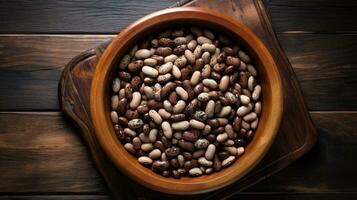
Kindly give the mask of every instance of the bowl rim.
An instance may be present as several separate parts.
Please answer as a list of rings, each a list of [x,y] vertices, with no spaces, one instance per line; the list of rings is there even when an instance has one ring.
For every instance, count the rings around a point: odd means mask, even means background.
[[[272,144],[277,134],[281,119],[283,110],[283,101],[282,84],[279,71],[270,53],[261,40],[247,27],[243,24],[232,18],[210,9],[193,7],[181,7],[177,8],[170,8],[158,11],[148,15],[138,20],[130,25],[114,38],[102,55],[94,72],[92,84],[90,91],[90,113],[94,128],[94,132],[101,146],[107,155],[115,165],[119,169],[131,178],[152,189],[167,193],[176,194],[197,194],[212,191],[226,186],[242,177],[257,165],[264,156]],[[104,105],[109,104],[101,97],[105,94],[106,86],[106,78],[110,77],[109,68],[113,65],[121,47],[121,43],[128,40],[144,30],[153,26],[160,20],[160,23],[178,20],[200,20],[204,21],[206,17],[215,17],[218,22],[223,24],[233,32],[240,35],[242,39],[249,43],[253,41],[256,45],[252,49],[264,52],[259,58],[264,61],[264,65],[271,65],[272,72],[274,76],[272,99],[274,102],[271,106],[275,116],[273,121],[272,117],[267,119],[271,123],[267,130],[263,130],[269,137],[259,143],[262,147],[252,155],[254,159],[247,159],[248,164],[245,168],[236,170],[238,172],[232,172],[201,182],[183,183],[176,179],[163,177],[160,175],[152,175],[144,170],[134,171],[129,168],[136,167],[141,163],[131,163],[123,153],[123,149],[127,153],[123,146],[118,145],[118,141],[114,138],[110,126],[112,122],[108,122],[109,117],[105,110]],[[118,157],[125,156],[122,158]]]

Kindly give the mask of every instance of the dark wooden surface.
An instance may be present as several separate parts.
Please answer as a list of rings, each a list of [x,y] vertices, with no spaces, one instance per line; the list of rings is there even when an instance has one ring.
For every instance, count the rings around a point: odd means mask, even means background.
[[[57,85],[63,65],[72,57],[82,51],[111,37],[125,25],[146,13],[163,8],[175,2],[167,0],[156,1],[143,8],[132,2],[148,3],[148,1],[128,1],[126,9],[122,10],[122,0],[105,6],[99,1],[55,1],[23,1],[2,1],[0,5],[0,87],[0,194],[3,199],[107,199],[108,192],[102,180],[94,168],[86,149],[72,127],[59,112],[57,100]],[[357,21],[356,3],[352,1],[292,1],[272,1],[264,1],[270,14],[280,42],[295,70],[313,120],[320,135],[317,145],[306,155],[281,172],[258,184],[233,199],[357,199],[356,155],[357,151],[357,107],[356,103],[357,73],[356,61],[357,43],[356,33]]]
[[[228,2],[225,4],[215,0],[195,0],[188,5],[200,8],[211,8],[235,18],[253,30],[260,38],[271,52],[281,76],[282,82],[282,88],[284,96],[283,103],[284,104],[282,118],[278,132],[274,142],[262,161],[257,166],[241,179],[233,184],[219,190],[201,195],[177,196],[174,199],[202,199],[207,197],[208,199],[227,198],[232,196],[256,184],[266,178],[276,173],[299,158],[305,153],[310,150],[317,140],[317,132],[313,125],[303,99],[298,82],[292,71],[293,70],[284,53],[282,53],[271,28],[271,23],[263,5],[250,0],[237,0]],[[109,189],[112,193],[114,199],[136,199],[140,197],[147,199],[173,199],[174,196],[151,190],[140,186],[122,174],[105,154],[98,142],[99,139],[94,131],[93,122],[90,117],[89,100],[93,94],[89,94],[89,89],[92,84],[99,84],[93,82],[92,78],[97,64],[101,54],[107,46],[108,42],[103,42],[99,47],[95,47],[77,56],[69,62],[63,71],[60,82],[59,90],[61,110],[69,116],[70,120],[79,127],[78,133],[84,138],[85,144],[89,147],[91,155],[95,165],[107,184]],[[132,190],[131,194],[125,191]],[[288,105],[296,105],[293,107]]]

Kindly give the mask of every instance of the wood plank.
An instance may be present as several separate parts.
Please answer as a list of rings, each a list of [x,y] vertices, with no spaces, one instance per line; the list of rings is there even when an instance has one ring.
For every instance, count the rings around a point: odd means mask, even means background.
[[[301,86],[302,90],[307,106],[311,110],[357,110],[357,59],[356,55],[357,47],[357,35],[314,34],[280,34],[279,40],[291,63]]]
[[[355,199],[357,198],[357,194],[355,193],[324,193],[304,194],[293,194],[295,193],[287,194],[286,193],[280,194],[281,193],[276,194],[272,193],[272,194],[268,193],[260,194],[249,194],[243,193],[229,198],[229,200],[239,199],[240,200],[252,200],[250,199],[259,200],[277,200],[275,199],[284,200],[302,200],[300,199],[309,200],[327,200],[348,199]]]
[[[5,0],[0,3],[0,33],[117,33],[123,28],[137,19],[147,14],[173,5],[176,2],[172,0],[133,0],[129,1],[123,0],[109,0],[105,1],[87,0],[80,1],[62,0],[45,1],[47,0],[35,1],[23,0],[17,1]]]
[[[3,195],[5,196],[0,196],[0,200],[67,200],[65,199],[72,200],[109,200],[111,199],[110,196],[106,195]]]
[[[69,123],[63,119],[62,114],[58,113],[18,113],[6,114],[2,113],[0,116],[0,172],[0,193],[49,193],[53,192],[60,193],[69,193],[67,192],[100,194],[106,192],[103,180],[96,171],[84,145]]]
[[[266,180],[259,183],[248,190],[253,192],[275,192],[304,193],[327,192],[357,192],[357,186],[355,183],[357,180],[357,175],[355,172],[355,167],[357,164],[355,157],[357,150],[356,146],[357,142],[357,133],[356,129],[357,119],[357,112],[311,112],[312,118],[319,134],[319,138],[317,143],[314,148],[300,159],[274,176]]]
[[[165,8],[174,4],[175,0],[136,0],[128,1],[122,0],[96,1],[92,0],[76,1],[65,0],[43,1],[34,1],[22,0],[18,1],[4,0],[0,5],[0,33],[116,33],[129,24],[139,18],[151,12]],[[273,22],[274,27],[277,32],[299,31],[318,32],[357,32],[357,24],[355,20],[357,16],[357,6],[356,2],[352,0],[344,1],[304,0],[300,1],[294,0],[264,0]]]
[[[0,35],[0,94],[6,94],[6,98],[0,98],[0,110],[58,110],[57,86],[63,68],[70,59],[81,52],[89,48],[114,37],[114,35]],[[357,35],[313,34],[280,34],[278,37],[291,62],[296,73],[309,109],[312,110],[356,110],[357,108],[357,75],[357,58],[354,54],[357,50]]]
[[[266,6],[272,21],[274,28],[277,33],[288,32],[303,32],[326,33],[338,33],[357,32],[357,27],[356,19],[357,17],[357,2],[353,0],[342,1],[308,0],[263,0]]]
[[[357,199],[357,193],[331,193],[325,194],[327,193],[317,194],[268,194],[270,193],[261,194],[244,193],[228,198],[234,200],[232,199],[248,200],[252,199],[259,200],[277,200],[275,199],[284,200],[298,200],[302,199],[309,200],[317,200],[321,199],[324,200],[347,199]],[[74,200],[110,200],[110,197],[105,195],[21,195],[23,196],[17,195],[13,195],[9,196],[5,195],[6,196],[0,196],[0,200],[67,200],[65,199]]]
[[[108,40],[114,37],[111,35],[0,35],[0,92],[5,92],[8,98],[0,98],[0,110],[39,110],[44,109],[48,110],[59,109],[58,105],[57,88],[61,73],[64,67],[73,57],[90,48]],[[20,93],[23,98],[18,98]]]
[[[37,113],[0,113],[0,172],[0,194],[15,193],[33,193],[38,194],[42,193],[99,194],[106,194],[107,192],[101,178],[96,171],[82,142],[70,125],[59,113]],[[305,156],[281,172],[258,184],[249,189],[247,193],[294,193],[298,194],[332,192],[336,193],[357,191],[357,176],[355,172],[356,160],[354,156],[357,152],[357,134],[355,127],[357,120],[357,112],[311,112],[312,118],[320,134],[316,147]]]

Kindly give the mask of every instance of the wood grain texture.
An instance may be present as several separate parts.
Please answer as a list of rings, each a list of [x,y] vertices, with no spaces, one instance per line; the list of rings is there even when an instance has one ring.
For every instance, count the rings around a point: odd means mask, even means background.
[[[283,109],[283,97],[283,84],[281,74],[275,60],[263,43],[243,22],[239,22],[227,17],[220,12],[198,6],[192,7],[172,8],[168,10],[163,10],[147,16],[136,22],[121,32],[119,36],[116,36],[101,56],[92,77],[92,82],[79,84],[61,80],[61,98],[66,99],[67,94],[64,90],[70,91],[70,85],[80,91],[76,94],[80,96],[87,84],[91,84],[89,99],[90,109],[84,109],[91,114],[91,123],[95,130],[93,133],[106,154],[119,170],[132,179],[150,189],[169,194],[184,194],[193,195],[211,192],[240,181],[254,172],[253,168],[266,156],[277,135],[282,117]],[[108,89],[112,85],[113,75],[117,69],[117,58],[124,56],[129,44],[133,44],[136,40],[145,38],[160,26],[160,30],[165,30],[165,26],[179,22],[183,21],[197,25],[204,24],[217,30],[226,30],[231,32],[232,37],[241,38],[240,46],[255,57],[255,66],[258,71],[262,86],[262,95],[264,99],[262,106],[265,110],[260,115],[258,128],[255,132],[254,138],[245,149],[244,154],[233,164],[228,168],[208,176],[193,177],[183,177],[179,179],[164,177],[144,167],[123,147],[114,131],[113,124],[108,114],[110,112],[108,103],[112,94]],[[65,113],[72,112],[79,117],[84,117],[75,111],[75,107],[81,107],[82,102],[74,102],[73,108],[62,107]],[[83,65],[75,64],[72,72],[68,73],[64,72],[63,77],[70,76],[79,76],[75,69],[82,69]],[[296,145],[289,145],[292,151],[285,151],[281,154],[293,154],[300,143],[296,142]],[[270,164],[279,159],[283,155],[278,155],[265,163]],[[251,4],[251,1],[239,1],[243,4]],[[80,72],[88,74],[87,67]],[[93,157],[97,157],[99,153],[95,150]],[[315,130],[303,129],[305,132],[310,130],[313,135]],[[92,143],[88,143],[89,148],[94,148]],[[64,105],[68,102],[64,100],[60,105]],[[291,121],[293,117],[284,116]],[[304,109],[300,104],[296,104],[299,108]],[[302,119],[299,115],[293,119]],[[72,118],[77,124],[78,118]],[[292,134],[297,135],[301,131],[297,131]],[[115,190],[119,185],[110,189]],[[265,174],[271,174],[268,170]]]
[[[348,35],[347,40],[341,39],[346,35],[324,35],[327,33],[356,32],[356,1],[288,0],[266,0],[275,29],[280,32],[303,32],[310,31],[324,34],[305,35],[307,34],[278,35],[279,40],[287,53],[302,87],[309,110],[356,110],[356,95],[348,89],[355,87],[356,68],[355,57],[350,53],[356,52],[355,46],[356,42],[353,35]],[[62,195],[58,193],[102,194],[107,192],[103,183],[95,170],[77,170],[93,168],[87,151],[73,129],[60,117],[38,117],[37,112],[25,119],[14,114],[1,113],[0,117],[0,169],[4,164],[22,166],[20,173],[15,169],[0,170],[0,194],[12,194],[0,197],[2,199],[107,199],[105,195]],[[353,145],[356,140],[355,125],[357,121],[355,112],[319,113],[314,112],[312,115],[315,125],[319,127],[320,137],[317,146],[307,155],[280,173],[252,188],[248,192],[234,196],[230,199],[357,199],[355,184],[357,180],[354,168],[340,164],[356,166],[354,156],[357,152]],[[36,44],[42,41],[42,37],[26,44],[27,52],[21,52],[26,47],[17,48],[19,44],[10,44],[15,40],[7,38],[8,44],[4,49],[2,39],[0,45],[0,94],[12,94],[5,98],[0,98],[0,110],[58,110],[57,93],[57,85],[61,69],[67,61],[78,53],[96,44],[89,44],[76,41],[73,46],[70,39],[64,48],[50,53],[47,49],[35,49]],[[126,10],[116,13],[115,18],[111,18],[111,14],[107,14],[106,9],[115,13],[117,1],[109,7],[97,7],[96,4],[106,4],[108,1],[83,4],[84,1],[2,1],[0,5],[0,33],[91,33],[86,31],[95,27],[101,27],[94,33],[117,33],[122,19],[131,20],[141,17],[143,13],[133,11],[129,4]],[[83,152],[85,160],[81,157],[67,157],[55,160],[43,155],[52,155],[48,144],[56,145],[53,141],[64,137],[66,144],[76,146],[74,156],[78,156],[79,152]],[[26,154],[32,151],[22,150],[16,144],[19,135],[29,141],[42,138],[42,134],[46,136],[38,143],[37,154]],[[48,162],[52,163],[74,162],[78,160],[82,161],[75,166],[66,166],[55,171],[43,170]],[[51,130],[51,125],[60,124],[57,132],[50,131],[47,135],[43,129]],[[45,195],[12,196],[17,194],[30,192],[34,194],[51,194]],[[16,62],[21,70],[13,70],[6,69]],[[81,180],[68,176],[76,171],[80,174]],[[32,122],[26,123],[31,118],[39,119],[41,125]],[[53,41],[50,47],[54,48],[62,42]],[[6,140],[1,139],[4,134],[14,134],[15,136],[8,136]],[[28,164],[20,159],[25,157],[32,161]],[[41,56],[36,55],[26,56],[34,52],[42,52]],[[7,64],[5,70],[1,69],[4,59]],[[65,59],[56,55],[57,51],[62,56],[68,54]],[[6,129],[2,127],[4,123],[12,125]],[[352,98],[341,101],[339,96]],[[86,21],[88,14],[91,20],[90,24]],[[26,43],[27,38],[23,37],[22,43]],[[57,150],[66,152],[66,147]],[[315,84],[319,86],[319,90],[314,89]],[[23,131],[30,136],[19,134]],[[22,142],[24,149],[28,143]],[[35,73],[33,67],[40,69]],[[296,63],[304,67],[295,67]],[[94,10],[100,10],[100,12],[90,12]],[[87,30],[79,28],[83,25]],[[84,44],[82,49],[76,48]],[[322,41],[319,37],[326,37]],[[318,77],[321,72],[323,78]],[[50,190],[44,189],[48,185]],[[138,9],[147,9],[145,6]],[[306,80],[303,76],[309,76]],[[10,182],[10,186],[4,185]],[[56,180],[51,180],[55,176]],[[31,61],[30,65],[26,62]]]
[[[266,180],[247,190],[256,192],[259,191],[280,192],[283,190],[290,193],[304,193],[327,192],[357,192],[357,186],[355,183],[357,180],[357,175],[355,171],[355,167],[357,163],[355,156],[357,152],[356,143],[357,145],[357,133],[356,129],[357,119],[357,112],[311,112],[312,118],[320,136],[317,143],[313,149],[289,167],[283,170],[277,175]],[[289,181],[285,180],[288,176]]]
[[[102,178],[98,175],[83,143],[70,125],[68,121],[64,120],[61,113],[14,113],[8,114],[2,113],[0,116],[0,125],[1,129],[0,134],[0,193],[73,193],[102,193],[106,192]]]
[[[43,193],[49,194],[53,193],[88,194],[106,194],[107,190],[101,178],[96,170],[82,141],[77,135],[76,130],[58,113],[37,112],[35,113],[0,113],[0,169],[0,194],[7,193],[32,193],[36,194]],[[356,184],[357,178],[355,171],[356,162],[354,158],[357,151],[357,134],[355,127],[357,120],[357,112],[312,112],[311,115],[320,135],[315,148],[301,159],[292,164],[281,172],[247,190],[245,193],[299,193],[297,194],[332,192],[338,193],[345,192],[353,192],[357,190]]]
[[[252,200],[250,199],[259,200],[277,200],[275,199],[284,200],[302,200],[300,199],[309,200],[320,200],[318,199],[324,200],[347,199],[357,199],[357,193],[331,193],[325,194],[321,193],[307,194],[283,194],[285,193],[277,194],[273,194],[265,193],[261,194],[243,193],[236,196],[229,198],[229,200],[239,199],[240,200]],[[5,196],[0,196],[0,200],[65,200],[69,199],[74,200],[111,200],[110,196],[102,195],[21,195],[11,195],[13,196],[3,195]]]
[[[268,10],[276,32],[278,33],[287,32],[302,32],[325,33],[353,33],[357,32],[357,25],[356,21],[357,15],[357,2],[353,0],[338,1],[330,0],[263,0]]]
[[[113,35],[3,35],[0,38],[0,93],[7,94],[7,98],[0,98],[0,110],[58,110],[57,89],[57,85],[64,65],[73,57],[79,53],[89,48],[114,37]],[[357,35],[311,34],[279,34],[278,38],[290,61],[291,62],[300,84],[309,110],[356,110],[357,108],[357,75],[357,59],[354,52],[357,52]],[[18,98],[19,93],[21,93],[22,98]],[[344,98],[344,102],[339,100]]]
[[[57,88],[61,73],[66,63],[76,55],[113,37],[110,35],[21,35],[2,35],[0,38],[0,92],[7,93],[7,98],[0,98],[0,110],[53,110],[58,108]],[[23,98],[18,98],[20,93]]]
[[[68,200],[66,199],[75,200],[109,200],[111,199],[110,196],[106,195],[2,195],[4,196],[0,196],[0,200]]]
[[[124,27],[139,18],[148,13],[168,7],[176,2],[173,0],[134,0],[128,1],[122,0],[118,1],[114,0],[104,1],[87,0],[79,1],[61,0],[47,1],[43,0],[37,1],[24,0],[16,1],[6,0],[1,2],[0,7],[0,33],[116,33]],[[336,32],[357,32],[357,24],[355,20],[357,16],[357,5],[355,1],[351,0],[346,1],[304,0],[264,0],[273,21],[276,32],[300,31],[333,33]]]
[[[25,0],[16,1],[6,0],[1,2],[0,7],[0,33],[116,33],[124,27],[139,18],[151,12],[168,7],[174,4],[175,0],[133,0],[129,1],[123,0],[109,0],[105,1],[87,0],[80,1],[62,0],[55,0],[51,1],[41,0],[37,1]]]
[[[251,0],[239,0],[235,1],[230,1],[228,5],[223,5],[216,1],[195,1],[192,5],[199,7],[209,7],[214,8],[221,12],[227,12],[226,8],[232,10],[228,13],[248,26],[263,40],[272,53],[281,74],[284,91],[284,119],[281,124],[278,135],[272,147],[264,158],[256,168],[243,178],[228,187],[206,195],[207,198],[212,199],[220,198],[237,193],[251,186],[284,168],[293,161],[300,157],[309,150],[315,142],[317,134],[306,108],[300,88],[292,69],[285,55],[279,46],[271,25],[270,21],[261,2],[255,2]],[[138,192],[131,193],[133,198],[137,198],[142,195],[149,196],[155,199],[165,198],[165,195],[145,189],[141,190],[137,187],[132,187],[128,186],[129,181],[118,181],[119,179],[112,176],[120,173],[108,165],[107,169],[102,167],[109,163],[102,158],[106,157],[96,143],[93,134],[91,122],[88,122],[88,107],[85,106],[88,100],[88,89],[83,89],[83,87],[88,88],[92,76],[94,64],[100,55],[97,54],[106,46],[102,46],[101,48],[89,51],[89,54],[82,54],[71,61],[65,69],[61,81],[61,102],[62,108],[81,129],[91,150],[93,158],[103,176],[113,192],[118,192],[112,195],[121,199],[122,195],[128,193],[120,193],[119,190],[125,188],[138,189]],[[88,56],[92,55],[96,52],[96,57],[90,59]],[[175,196],[180,199],[185,197]],[[288,105],[296,105],[293,107]],[[299,120],[299,124],[295,123]]]
[[[286,193],[265,193],[263,194],[240,194],[231,198],[229,198],[229,200],[233,200],[237,199],[242,200],[253,200],[251,199],[258,200],[302,200],[300,199],[309,200],[320,200],[318,199],[325,200],[330,200],[351,199],[355,199],[357,198],[357,194],[355,193],[323,193],[303,194],[298,194],[290,193],[292,194]]]
[[[307,105],[310,110],[357,110],[357,59],[356,55],[357,47],[357,35],[331,34],[280,34],[279,40],[287,55],[293,67],[303,92]]]

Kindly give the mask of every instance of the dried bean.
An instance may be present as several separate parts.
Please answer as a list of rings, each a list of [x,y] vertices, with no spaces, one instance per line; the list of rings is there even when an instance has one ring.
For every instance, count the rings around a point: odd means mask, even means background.
[[[203,36],[199,36],[197,39],[197,43],[202,45],[203,44],[207,43],[208,44],[212,44],[212,41],[210,39]]]
[[[195,129],[204,129],[205,124],[197,120],[191,119],[189,122],[191,127]]]
[[[202,169],[195,167],[197,168],[193,168],[189,170],[189,174],[192,176],[201,176],[203,174],[201,170]]]
[[[251,141],[258,126],[262,105],[259,101],[262,89],[258,82],[257,71],[253,64],[254,60],[223,34],[217,34],[206,28],[191,27],[187,28],[178,27],[172,30],[168,29],[156,35],[150,36],[133,47],[119,59],[117,77],[113,78],[110,109],[110,117],[114,127],[115,133],[127,151],[136,156],[139,163],[166,177],[179,178],[186,175],[195,176],[212,173],[230,165],[243,154],[247,143]]]
[[[216,146],[212,144],[210,144],[207,148],[205,154],[205,158],[208,160],[212,160],[214,157],[216,150]]]
[[[136,50],[135,57],[137,59],[145,59],[151,56],[151,54],[150,50],[146,49],[141,49],[137,51]]]
[[[164,137],[170,138],[172,137],[173,131],[171,127],[170,123],[166,122],[168,121],[163,121],[165,122],[162,122],[161,126],[164,134],[166,136]]]
[[[185,58],[186,58],[188,62],[192,64],[195,63],[195,58],[196,60],[195,54],[194,54],[189,50],[185,50],[184,55],[185,53]]]
[[[156,124],[161,124],[162,120],[161,116],[154,110],[153,109],[149,111],[149,115]]]
[[[179,131],[183,131],[188,129],[190,124],[189,123],[188,121],[180,121],[182,122],[178,122],[172,123],[172,128],[175,130]]]
[[[157,77],[159,73],[155,68],[149,66],[145,66],[142,68],[142,72],[147,76],[152,77],[150,78],[155,78]]]
[[[235,160],[236,159],[235,156],[229,156],[229,157],[222,161],[222,167],[226,167],[232,164]]]

